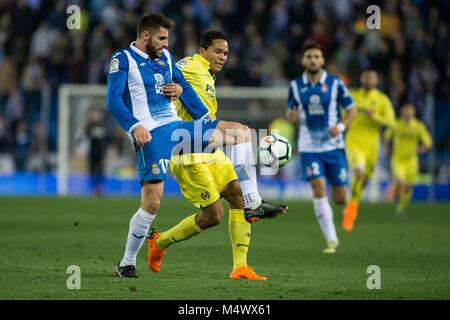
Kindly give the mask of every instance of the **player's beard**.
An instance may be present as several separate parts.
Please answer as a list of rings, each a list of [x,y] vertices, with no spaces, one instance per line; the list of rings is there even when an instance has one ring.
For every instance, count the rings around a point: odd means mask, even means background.
[[[321,68],[319,67],[318,67],[314,69],[313,68],[309,68],[307,69],[308,73],[312,74],[313,75],[314,75],[320,72]]]
[[[148,54],[152,59],[156,59],[161,57],[161,55],[158,55],[158,49],[154,46],[152,45],[150,41],[149,41],[146,46],[146,49]]]

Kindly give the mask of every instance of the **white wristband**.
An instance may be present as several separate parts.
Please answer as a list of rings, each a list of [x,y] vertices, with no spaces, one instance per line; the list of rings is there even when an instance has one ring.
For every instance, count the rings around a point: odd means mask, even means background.
[[[341,122],[340,122],[336,125],[338,126],[336,126],[340,133],[342,133],[346,130],[346,126]]]

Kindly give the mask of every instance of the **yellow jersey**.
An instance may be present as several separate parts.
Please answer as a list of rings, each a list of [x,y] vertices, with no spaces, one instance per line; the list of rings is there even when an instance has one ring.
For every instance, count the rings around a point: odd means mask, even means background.
[[[417,119],[412,119],[409,123],[402,119],[398,119],[395,127],[387,129],[385,132],[384,137],[387,142],[393,139],[393,147],[392,158],[396,160],[404,160],[417,158],[419,142],[429,148],[432,146],[432,139],[424,123]]]
[[[181,70],[185,78],[193,88],[201,100],[209,110],[211,116],[216,120],[217,102],[215,92],[215,77],[210,71],[209,67],[211,63],[199,54],[195,54],[194,56],[184,58],[176,63],[177,68]],[[182,118],[183,121],[189,121],[193,120],[189,112],[183,105],[178,98],[175,102],[175,104],[178,116]]]
[[[395,125],[395,113],[392,105],[387,95],[377,89],[372,89],[368,91],[362,88],[349,91],[353,99],[358,112],[355,118],[349,126],[346,137],[347,143],[351,142],[352,145],[359,145],[362,147],[374,148],[374,151],[378,149],[380,137],[380,127],[385,126],[390,127]],[[363,112],[368,111],[373,112],[373,118],[371,118]]]

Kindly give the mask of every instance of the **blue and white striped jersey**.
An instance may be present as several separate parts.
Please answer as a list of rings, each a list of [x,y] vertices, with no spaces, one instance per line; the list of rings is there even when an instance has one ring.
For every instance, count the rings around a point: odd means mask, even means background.
[[[334,127],[341,119],[341,114],[339,104],[346,109],[350,109],[354,106],[353,101],[345,85],[338,77],[323,71],[319,82],[314,85],[309,82],[307,78],[306,73],[290,82],[288,105],[288,109],[298,107],[300,122],[298,146],[300,152],[324,152],[344,148],[344,141],[342,133],[334,138],[328,133],[329,128]]]
[[[161,87],[168,83],[175,82],[182,86],[184,92],[179,98],[195,119],[201,119],[209,114],[208,110],[179,70],[175,66],[174,59],[165,48],[160,59],[152,59],[144,52],[137,48],[133,42],[129,48],[120,50],[112,56],[107,84],[107,106],[117,122],[124,130],[130,133],[139,125],[143,125],[149,131],[165,124],[181,120],[177,115],[175,106],[163,93]]]

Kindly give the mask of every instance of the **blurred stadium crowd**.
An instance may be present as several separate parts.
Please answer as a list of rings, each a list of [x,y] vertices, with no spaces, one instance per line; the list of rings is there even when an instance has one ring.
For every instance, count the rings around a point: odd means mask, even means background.
[[[55,160],[32,161],[43,150],[52,154],[57,148],[57,89],[61,83],[106,83],[111,55],[115,49],[129,46],[136,36],[136,25],[142,13],[149,11],[163,12],[177,23],[170,39],[172,53],[176,59],[195,53],[200,32],[210,29],[222,30],[227,34],[230,46],[230,54],[226,69],[218,78],[217,85],[236,86],[287,86],[290,79],[298,76],[302,71],[300,50],[307,41],[314,41],[321,45],[327,59],[327,69],[342,76],[350,87],[357,86],[360,72],[363,68],[372,67],[379,71],[381,78],[381,89],[389,95],[396,109],[405,101],[410,101],[417,107],[419,117],[429,124],[434,123],[437,158],[442,164],[450,158],[450,44],[448,16],[450,12],[450,0],[396,0],[378,1],[352,0],[281,0],[271,1],[229,0],[225,1],[211,0],[87,0],[83,1],[31,0],[1,0],[0,5],[0,173],[5,159],[12,159],[15,171],[40,170],[52,170]],[[381,30],[368,30],[366,26],[367,15],[366,8],[372,4],[378,4],[381,9]],[[73,3],[81,8],[81,30],[68,30],[66,8]],[[49,103],[45,109],[43,103]]]

